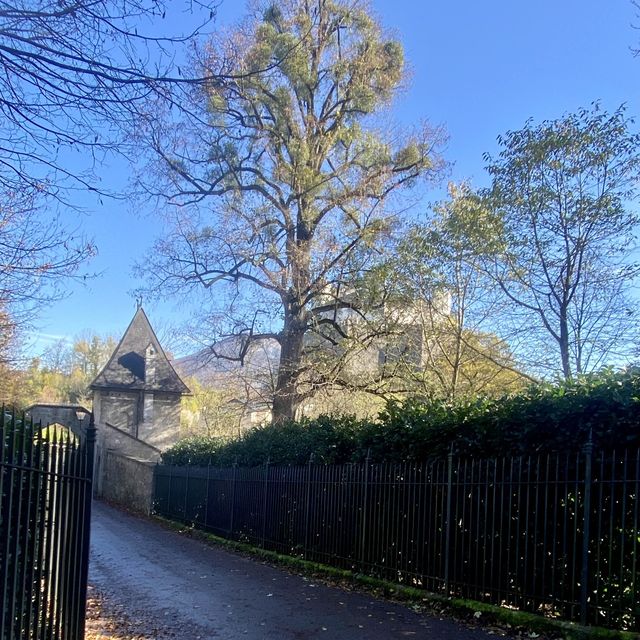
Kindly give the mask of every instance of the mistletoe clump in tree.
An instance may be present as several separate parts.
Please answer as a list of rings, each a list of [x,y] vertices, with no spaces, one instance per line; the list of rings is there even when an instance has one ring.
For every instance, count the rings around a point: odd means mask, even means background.
[[[190,293],[199,288],[217,292],[217,315],[208,309],[208,318],[226,318],[226,333],[239,335],[237,358],[243,359],[254,342],[268,337],[279,342],[280,354],[273,395],[273,421],[292,418],[303,399],[339,376],[336,369],[345,362],[346,345],[371,341],[378,332],[371,321],[370,306],[382,307],[384,294],[361,293],[369,270],[381,256],[397,225],[401,193],[422,178],[433,179],[442,163],[435,152],[441,133],[424,125],[408,136],[393,129],[381,118],[404,80],[404,59],[401,44],[386,36],[363,2],[290,0],[268,6],[222,44],[218,38],[202,53],[201,63],[237,79],[195,92],[189,119],[150,122],[148,134],[159,162],[161,180],[147,187],[171,205],[172,231],[157,243],[145,266],[152,288],[167,293]],[[223,311],[219,303],[226,287],[227,296]],[[335,358],[313,357],[322,352],[335,354]]]

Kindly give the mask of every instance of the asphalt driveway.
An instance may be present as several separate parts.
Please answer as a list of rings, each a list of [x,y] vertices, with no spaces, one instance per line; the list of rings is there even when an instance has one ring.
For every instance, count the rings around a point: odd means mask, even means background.
[[[412,638],[442,640],[485,640],[496,637],[479,629],[469,629],[456,621],[440,619],[417,613],[401,605],[377,599],[370,595],[332,587],[203,543],[168,530],[155,523],[129,515],[97,501],[94,505],[93,518],[90,581],[116,609],[138,623],[140,638],[180,638],[186,640],[231,639],[282,640],[322,638],[326,640],[384,640]]]

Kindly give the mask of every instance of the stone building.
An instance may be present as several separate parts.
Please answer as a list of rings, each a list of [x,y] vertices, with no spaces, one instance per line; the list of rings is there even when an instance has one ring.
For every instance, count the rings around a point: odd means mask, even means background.
[[[93,407],[95,423],[100,432],[101,425],[106,425],[160,450],[164,450],[176,442],[179,434],[181,397],[189,391],[172,366],[162,348],[143,309],[139,308],[107,364],[90,386],[93,391]]]
[[[89,387],[93,390],[93,412],[97,431],[95,484],[96,494],[129,507],[146,512],[150,510],[153,481],[153,466],[160,458],[160,454],[179,439],[181,399],[189,390],[171,365],[156,336],[143,309],[140,307],[106,365]]]

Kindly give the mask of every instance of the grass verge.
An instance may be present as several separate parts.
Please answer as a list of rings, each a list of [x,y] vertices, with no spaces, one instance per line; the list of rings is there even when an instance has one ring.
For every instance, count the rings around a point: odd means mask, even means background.
[[[256,547],[249,544],[220,537],[189,525],[155,515],[151,518],[173,530],[209,544],[223,547],[283,567],[296,573],[327,579],[333,583],[355,585],[375,595],[401,601],[438,615],[450,615],[468,623],[500,628],[508,632],[531,638],[538,638],[543,635],[549,638],[562,638],[566,640],[640,640],[640,635],[635,633],[581,625],[571,622],[544,617],[536,614],[513,610],[473,600],[447,597],[420,589],[386,581],[373,577]]]

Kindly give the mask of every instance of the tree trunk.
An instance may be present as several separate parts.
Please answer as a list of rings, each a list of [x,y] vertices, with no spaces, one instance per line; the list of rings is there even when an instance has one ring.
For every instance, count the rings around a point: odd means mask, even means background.
[[[276,424],[295,419],[295,414],[300,402],[297,387],[297,381],[302,361],[304,337],[305,331],[304,325],[298,318],[285,318],[285,322],[281,336],[281,349],[277,379],[274,395],[272,414],[272,423]]]
[[[283,301],[285,310],[283,327],[280,337],[281,352],[272,412],[272,423],[276,424],[295,419],[295,414],[300,402],[298,390],[298,380],[302,364],[304,341],[307,325],[303,299],[309,287],[310,281],[310,234],[305,222],[306,201],[302,200],[298,203],[299,208],[296,227],[290,231],[287,243],[287,260],[291,267],[291,288]]]
[[[564,378],[568,380],[572,377],[570,359],[568,322],[567,317],[567,310],[565,306],[560,309],[560,339],[559,343],[561,356],[561,360]]]

